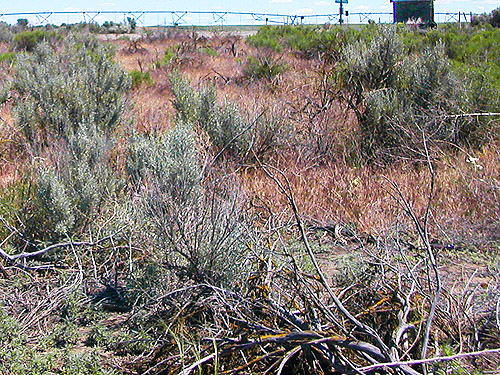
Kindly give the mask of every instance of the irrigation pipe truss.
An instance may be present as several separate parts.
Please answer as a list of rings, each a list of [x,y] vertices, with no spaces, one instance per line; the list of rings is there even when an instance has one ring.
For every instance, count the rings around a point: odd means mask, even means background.
[[[316,24],[339,23],[339,14],[296,15],[247,12],[195,11],[164,11],[160,10],[150,11],[54,11],[32,12],[0,13],[0,20],[9,23],[14,23],[20,18],[26,18],[33,26],[49,24],[74,23],[101,23],[105,21],[126,22],[128,18],[134,19],[139,26],[167,26],[188,25],[192,26],[227,25],[254,25],[277,24]],[[349,16],[344,18],[346,23],[365,23],[370,20],[383,23],[392,23],[392,12],[366,12],[362,13],[350,12]],[[469,22],[473,13],[435,13],[437,22]]]

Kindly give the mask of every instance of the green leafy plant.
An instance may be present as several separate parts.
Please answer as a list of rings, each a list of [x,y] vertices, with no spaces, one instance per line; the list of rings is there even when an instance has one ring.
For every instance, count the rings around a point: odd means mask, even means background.
[[[471,22],[473,26],[478,26],[482,25],[489,24],[493,27],[498,28],[500,28],[500,8],[496,8],[489,14],[484,13],[484,14],[478,16],[474,16]]]
[[[207,47],[203,47],[198,50],[199,52],[213,57],[218,56],[218,52],[212,48]]]
[[[281,52],[286,49],[290,49],[300,53],[307,58],[321,57],[331,60],[337,60],[343,47],[347,44],[362,38],[370,38],[371,29],[366,26],[362,32],[354,28],[346,28],[331,26],[327,27],[294,25],[287,25],[285,26],[269,26],[261,27],[256,34],[247,38],[247,43],[262,50],[270,49],[277,52]]]
[[[25,31],[15,34],[13,40],[14,46],[16,50],[33,51],[37,45],[41,42],[54,42],[63,38],[54,31],[36,30],[31,31]]]
[[[132,81],[132,87],[136,87],[140,86],[144,84],[149,86],[153,84],[153,80],[150,74],[150,72],[146,72],[135,70],[134,70],[130,72],[130,74]]]
[[[52,374],[55,363],[55,355],[39,353],[34,349],[27,345],[28,337],[22,333],[22,326],[15,318],[8,315],[0,308],[0,371],[5,374],[14,375],[32,374],[47,375]]]
[[[179,54],[181,47],[180,45],[176,45],[166,48],[164,53],[162,57],[158,60],[154,62],[154,66],[158,69],[167,66],[173,65],[178,59]]]
[[[108,328],[100,324],[95,324],[92,328],[85,342],[86,345],[92,347],[102,347],[111,350],[115,348],[117,344],[115,336],[111,332]]]
[[[11,63],[15,61],[16,59],[16,53],[12,52],[5,52],[0,54],[0,63]]]
[[[69,351],[65,353],[63,365],[61,367],[61,375],[109,375],[116,374],[116,372],[102,365],[102,360],[98,353],[94,352],[86,353],[87,352],[79,353],[74,353]]]
[[[244,72],[245,76],[252,80],[264,79],[270,81],[271,81],[288,70],[288,66],[284,63],[280,62],[280,58],[276,58],[272,53],[266,52],[268,53],[261,53],[254,56],[250,56],[247,61],[244,67]]]

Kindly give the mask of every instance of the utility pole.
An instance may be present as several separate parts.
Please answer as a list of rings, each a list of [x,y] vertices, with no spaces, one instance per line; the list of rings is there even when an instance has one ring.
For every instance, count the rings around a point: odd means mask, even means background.
[[[339,22],[341,26],[344,22],[343,15],[344,17],[344,9],[343,5],[344,3],[348,3],[348,0],[335,0],[335,3],[339,3]]]
[[[343,23],[343,2],[342,0],[340,1],[339,14],[339,20],[341,26]]]

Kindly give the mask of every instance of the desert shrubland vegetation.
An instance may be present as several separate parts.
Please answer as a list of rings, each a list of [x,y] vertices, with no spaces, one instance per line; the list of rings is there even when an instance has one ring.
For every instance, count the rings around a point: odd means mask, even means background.
[[[7,374],[386,374],[494,374],[500,366],[499,146],[500,90],[499,32],[494,12],[468,25],[444,25],[427,30],[401,25],[263,27],[246,40],[237,34],[170,28],[138,29],[136,24],[68,25],[30,29],[23,21],[14,26],[0,24],[0,258],[0,371]],[[105,40],[110,33],[134,33],[133,37]]]

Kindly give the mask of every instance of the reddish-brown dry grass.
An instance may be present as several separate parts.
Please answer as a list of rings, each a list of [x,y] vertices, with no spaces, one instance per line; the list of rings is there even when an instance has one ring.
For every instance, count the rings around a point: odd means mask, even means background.
[[[22,177],[25,165],[25,157],[21,143],[22,138],[19,131],[15,126],[13,121],[11,103],[8,102],[0,106],[0,187],[4,187]]]
[[[150,68],[155,86],[138,88],[131,96],[137,128],[142,130],[167,128],[173,119],[172,97],[168,87],[168,70],[177,69],[189,78],[195,86],[214,83],[220,96],[238,104],[241,110],[250,118],[266,107],[281,108],[291,124],[296,139],[301,138],[302,144],[295,143],[272,158],[274,164],[286,174],[302,212],[311,222],[354,222],[362,230],[373,232],[382,231],[393,223],[399,209],[391,182],[396,183],[418,214],[423,213],[428,202],[430,174],[426,166],[403,163],[382,170],[368,166],[354,167],[349,153],[355,145],[356,122],[354,115],[333,100],[322,110],[322,63],[291,54],[275,55],[288,65],[289,69],[272,83],[261,81],[247,81],[243,75],[243,65],[247,57],[256,53],[255,49],[246,45],[240,40],[236,43],[238,56],[234,56],[220,34],[198,43],[217,51],[218,55],[214,56],[188,49],[180,56],[178,65],[159,69],[152,68],[153,64],[168,46],[179,44],[178,40],[164,40],[141,44],[141,51],[129,53],[126,42],[116,42],[120,49],[116,60],[127,69]],[[462,150],[443,155],[436,164],[435,192],[432,201],[435,236],[442,236],[441,229],[453,233],[460,238],[465,237],[486,239],[492,236],[498,221],[498,183],[500,176],[500,158],[497,145],[493,143],[473,155],[480,159],[472,163],[468,152]],[[277,212],[285,209],[287,204],[275,184],[258,169],[245,167],[240,173],[243,184],[253,197]],[[327,158],[317,154],[322,150],[328,153]],[[181,43],[190,44],[182,38]]]
[[[291,53],[275,56],[287,64],[290,69],[272,82],[246,80],[242,68],[248,56],[257,52],[235,36],[215,35],[211,38],[191,38],[186,34],[181,34],[172,39],[133,42],[122,40],[113,40],[117,50],[116,59],[126,70],[150,71],[154,84],[134,88],[130,95],[128,111],[137,130],[143,132],[160,132],[170,127],[175,116],[168,80],[169,71],[176,69],[189,78],[195,86],[215,84],[220,97],[236,103],[244,115],[252,119],[267,107],[285,117],[292,134],[289,148],[278,150],[268,161],[283,171],[289,180],[300,210],[309,221],[319,223],[354,222],[363,231],[378,233],[391,226],[400,211],[391,183],[395,183],[417,212],[422,215],[428,202],[430,175],[426,166],[401,163],[384,169],[358,164],[355,159],[357,126],[355,116],[334,100],[325,103],[322,88],[324,64],[316,60],[308,60]],[[436,164],[435,192],[432,201],[433,210],[434,236],[443,237],[443,231],[458,240],[476,240],[484,245],[494,238],[498,228],[499,210],[500,154],[497,143],[493,142],[473,154],[464,150],[444,154]],[[14,141],[20,137],[13,125],[10,103],[1,107],[0,137],[1,143],[0,184],[5,185],[18,177],[24,159]],[[263,203],[275,212],[286,210],[287,203],[275,184],[256,167],[245,167],[238,172],[243,184],[254,199]],[[182,45],[182,51],[173,65],[157,68],[153,63],[163,56],[165,48]],[[215,57],[200,51],[201,47],[210,48],[218,53]],[[232,42],[237,47],[231,50]]]

